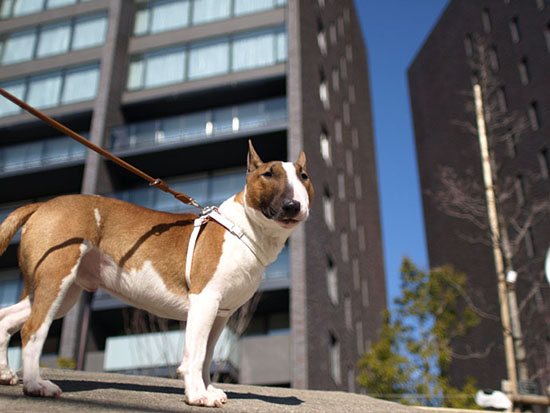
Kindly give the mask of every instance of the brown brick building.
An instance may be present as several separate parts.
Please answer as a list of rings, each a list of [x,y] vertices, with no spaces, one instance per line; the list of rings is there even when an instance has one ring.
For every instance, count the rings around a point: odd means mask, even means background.
[[[408,74],[414,122],[430,263],[432,267],[449,263],[467,274],[471,298],[481,312],[482,322],[470,335],[452,343],[457,354],[451,369],[454,381],[460,383],[469,375],[477,379],[479,386],[499,389],[506,372],[495,266],[488,231],[478,137],[475,129],[466,130],[465,125],[476,125],[472,87],[483,79],[484,73],[492,80],[490,88],[485,89],[485,117],[493,163],[501,232],[508,235],[510,249],[504,251],[506,268],[517,272],[516,292],[526,357],[517,357],[519,379],[534,384],[531,390],[544,395],[550,382],[550,287],[544,277],[544,258],[550,245],[550,5],[547,1],[481,0],[452,0],[409,68]],[[522,126],[513,123],[519,120],[523,122]]]

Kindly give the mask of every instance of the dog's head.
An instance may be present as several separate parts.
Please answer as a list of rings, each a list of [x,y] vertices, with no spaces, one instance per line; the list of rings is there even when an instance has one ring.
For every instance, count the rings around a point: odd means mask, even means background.
[[[264,217],[275,222],[283,228],[292,229],[308,217],[314,194],[314,189],[306,169],[306,156],[302,151],[295,163],[276,161],[263,163],[249,140],[249,149],[247,167],[246,205],[261,212]]]

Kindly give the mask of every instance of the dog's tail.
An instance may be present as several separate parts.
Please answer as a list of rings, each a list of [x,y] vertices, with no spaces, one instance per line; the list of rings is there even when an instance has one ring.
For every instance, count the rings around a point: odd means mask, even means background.
[[[35,203],[21,207],[12,212],[8,216],[0,226],[0,255],[2,255],[7,248],[11,240],[17,232],[27,221],[30,217],[43,203]]]

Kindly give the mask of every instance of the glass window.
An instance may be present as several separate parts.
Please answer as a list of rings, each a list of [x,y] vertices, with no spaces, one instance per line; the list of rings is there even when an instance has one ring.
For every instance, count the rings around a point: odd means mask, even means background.
[[[241,129],[251,128],[260,126],[263,122],[263,116],[262,105],[258,102],[254,102],[249,104],[239,105],[237,109],[238,109],[238,115]]]
[[[145,66],[145,87],[155,87],[184,81],[185,73],[185,51],[180,49],[181,50],[173,50],[169,52],[164,51],[161,53],[148,55],[146,58]]]
[[[206,125],[208,121],[208,114],[209,113],[205,112],[192,113],[194,114],[185,115],[183,119],[183,132],[184,138],[193,137],[199,135],[205,135]]]
[[[25,100],[25,91],[26,89],[24,81],[18,81],[11,83],[3,84],[2,86],[6,91],[20,99]],[[0,116],[7,116],[22,112],[21,108],[10,101],[4,98],[0,99]]]
[[[233,108],[231,107],[226,108],[216,109],[213,113],[213,121],[214,133],[227,133],[233,131]]]
[[[37,57],[43,57],[67,52],[69,49],[71,33],[71,27],[70,22],[64,22],[66,23],[44,26],[40,32],[37,51]]]
[[[226,39],[222,39],[211,42],[193,45],[189,53],[189,79],[196,79],[223,74],[228,72],[229,66],[229,41]]]
[[[47,0],[47,8],[49,9],[67,6],[68,5],[76,4],[78,0]]]
[[[205,23],[230,17],[230,10],[231,0],[195,0],[193,6],[193,13],[192,20],[193,24],[198,24]]]
[[[273,0],[235,0],[234,11],[235,15],[239,16],[245,14],[253,13],[273,8]]]
[[[11,64],[32,59],[34,51],[36,39],[36,30],[30,30],[13,34],[5,41],[4,52],[2,58],[2,64]]]
[[[215,176],[211,179],[211,195],[209,197],[213,204],[219,204],[242,190],[245,185],[245,175],[239,171],[240,172],[219,175]]]
[[[154,3],[151,12],[151,33],[166,31],[187,26],[189,22],[189,1],[176,0],[178,1],[170,0],[172,1],[163,1]]]
[[[129,66],[129,70],[127,82],[127,86],[128,90],[132,90],[139,89],[143,87],[144,63],[142,60],[138,60],[131,62]]]
[[[264,274],[265,278],[272,278],[287,277],[290,275],[289,262],[289,250],[287,246],[285,246],[277,258],[272,264],[267,267]]]
[[[149,30],[149,22],[150,10],[146,8],[138,10],[135,15],[134,26],[134,35],[138,36],[141,35],[147,34]]]
[[[170,183],[170,185],[174,190],[189,194],[192,194],[193,198],[201,205],[208,205],[208,176],[201,176],[191,179],[183,180],[178,182]],[[174,204],[176,208],[180,208],[185,205],[178,201],[174,198],[172,198]]]
[[[64,89],[61,103],[65,104],[94,99],[96,95],[99,81],[99,67],[96,66],[74,69],[66,72]]]
[[[70,148],[69,145],[71,138],[57,138],[55,139],[50,139],[44,142],[44,153],[43,157],[44,163],[53,163],[60,162],[69,158],[69,152]]]
[[[19,16],[29,14],[41,11],[43,7],[44,0],[15,0],[13,11],[13,16]]]
[[[57,73],[37,76],[32,78],[29,82],[27,98],[28,104],[37,108],[46,108],[58,105],[62,82],[62,76],[60,72]]]
[[[165,141],[176,140],[182,137],[183,129],[183,117],[179,116],[170,118],[162,119],[160,123],[160,129],[163,132]]]
[[[236,37],[233,44],[232,63],[232,69],[236,71],[258,67],[262,67],[268,65],[273,64],[275,60],[274,55],[274,34],[271,32],[267,32],[260,34],[256,33],[243,36]]]
[[[133,141],[135,146],[139,146],[144,144],[151,143],[155,141],[156,126],[154,121],[148,121],[135,124],[131,129],[132,142]]]
[[[102,45],[105,41],[107,29],[107,15],[102,15],[100,16],[86,17],[77,19],[75,24],[72,45],[72,49],[75,50]]]
[[[24,166],[26,157],[26,145],[15,145],[13,146],[7,147],[2,150],[4,156],[3,169],[4,171],[8,171],[20,169]]]
[[[22,281],[19,275],[19,271],[16,269],[12,270],[2,271],[0,274],[0,308],[4,308],[14,304],[18,302],[20,298],[22,289]]]
[[[287,35],[286,31],[283,31],[276,34],[277,56],[276,55],[277,62],[282,62],[287,60],[288,58],[287,43]]]

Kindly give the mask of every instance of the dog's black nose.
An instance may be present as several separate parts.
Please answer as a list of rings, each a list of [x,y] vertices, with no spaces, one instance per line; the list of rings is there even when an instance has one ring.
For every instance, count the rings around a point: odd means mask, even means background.
[[[301,208],[300,202],[295,200],[284,200],[282,206],[283,212],[288,216],[295,216],[300,210],[300,206]]]

